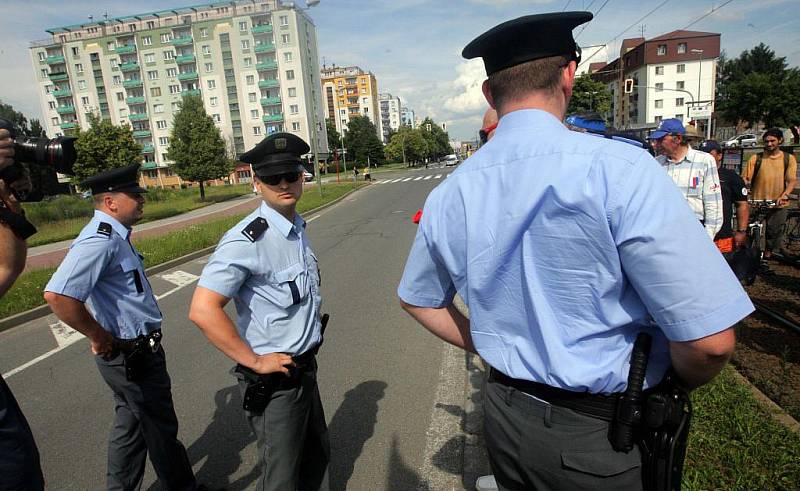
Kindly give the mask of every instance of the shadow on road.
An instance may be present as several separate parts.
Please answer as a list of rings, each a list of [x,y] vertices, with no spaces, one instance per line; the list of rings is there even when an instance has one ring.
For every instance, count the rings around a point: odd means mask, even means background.
[[[392,442],[389,466],[389,472],[386,484],[385,489],[389,491],[404,491],[409,490],[426,491],[430,491],[431,487],[427,482],[423,482],[421,477],[416,470],[408,466],[405,462],[399,450],[398,439],[396,434],[392,437]]]
[[[364,444],[373,434],[377,417],[378,403],[383,397],[387,384],[382,381],[372,380],[360,384],[346,393],[344,400],[330,421],[329,428],[331,447],[330,486],[332,490],[343,490],[347,488],[347,484],[353,473],[354,466],[363,449]]]

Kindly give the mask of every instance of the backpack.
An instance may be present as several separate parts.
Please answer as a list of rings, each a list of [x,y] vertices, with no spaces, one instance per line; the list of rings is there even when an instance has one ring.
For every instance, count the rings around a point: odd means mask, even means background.
[[[761,168],[762,162],[763,153],[759,153],[755,165],[753,175],[751,181],[751,187],[755,187],[756,178]],[[789,157],[791,154],[783,150],[784,171],[783,175],[785,176],[789,166]]]

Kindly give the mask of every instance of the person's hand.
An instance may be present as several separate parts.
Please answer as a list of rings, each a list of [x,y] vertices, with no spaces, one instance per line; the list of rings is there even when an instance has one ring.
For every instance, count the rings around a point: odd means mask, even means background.
[[[12,193],[10,187],[0,178],[0,200],[7,209],[12,212],[16,214],[22,214],[22,209],[20,203]]]
[[[269,354],[257,356],[256,361],[252,369],[257,373],[262,374],[266,374],[279,372],[289,376],[289,370],[288,366],[296,366],[291,356],[284,353],[269,353]]]
[[[788,195],[784,194],[778,198],[777,202],[777,206],[781,207],[786,205],[790,202],[789,201]]]
[[[0,171],[14,163],[14,151],[13,140],[9,131],[5,129],[0,129]]]
[[[746,246],[746,241],[747,237],[745,232],[736,231],[733,236],[734,244],[735,248],[742,248]]]
[[[101,328],[97,332],[90,340],[91,348],[93,354],[106,357],[114,351],[114,338],[109,332]]]

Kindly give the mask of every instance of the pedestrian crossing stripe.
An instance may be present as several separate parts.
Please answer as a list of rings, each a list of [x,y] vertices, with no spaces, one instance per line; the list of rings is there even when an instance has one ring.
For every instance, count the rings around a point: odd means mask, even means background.
[[[443,177],[449,177],[449,175],[438,174],[436,175],[430,174],[432,175],[413,177],[399,178],[383,180],[375,180],[374,183],[377,184],[389,184],[401,182],[416,181],[422,180],[439,179]]]
[[[431,175],[429,175],[425,177],[424,180],[428,180],[432,178],[433,176]]]

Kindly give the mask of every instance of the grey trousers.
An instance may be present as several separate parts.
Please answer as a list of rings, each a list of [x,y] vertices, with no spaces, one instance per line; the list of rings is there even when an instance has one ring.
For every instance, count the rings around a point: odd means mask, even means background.
[[[162,485],[171,490],[192,490],[196,488],[195,478],[184,446],[178,439],[178,423],[173,404],[171,392],[171,382],[167,371],[164,351],[161,347],[158,352],[147,355],[145,374],[141,380],[131,382],[126,379],[123,354],[119,354],[108,361],[96,355],[95,360],[101,375],[113,392],[116,416],[110,432],[108,451],[107,486],[109,490],[138,490],[145,470],[145,463],[148,453],[154,469]]]
[[[256,489],[262,491],[329,490],[329,475],[328,468],[330,453],[328,430],[316,380],[316,361],[312,368],[302,373],[300,385],[293,388],[274,390],[264,413],[244,412],[250,426],[256,435],[261,467],[261,472]],[[247,383],[237,374],[243,397]]]
[[[777,252],[780,251],[786,228],[786,223],[788,212],[788,208],[784,207],[771,211],[766,218],[766,250]]]
[[[491,380],[486,381],[484,408],[485,438],[491,466],[499,488],[503,490],[642,490],[641,458],[638,446],[628,453],[618,453],[613,450],[608,440],[609,423],[571,410],[554,406]]]

